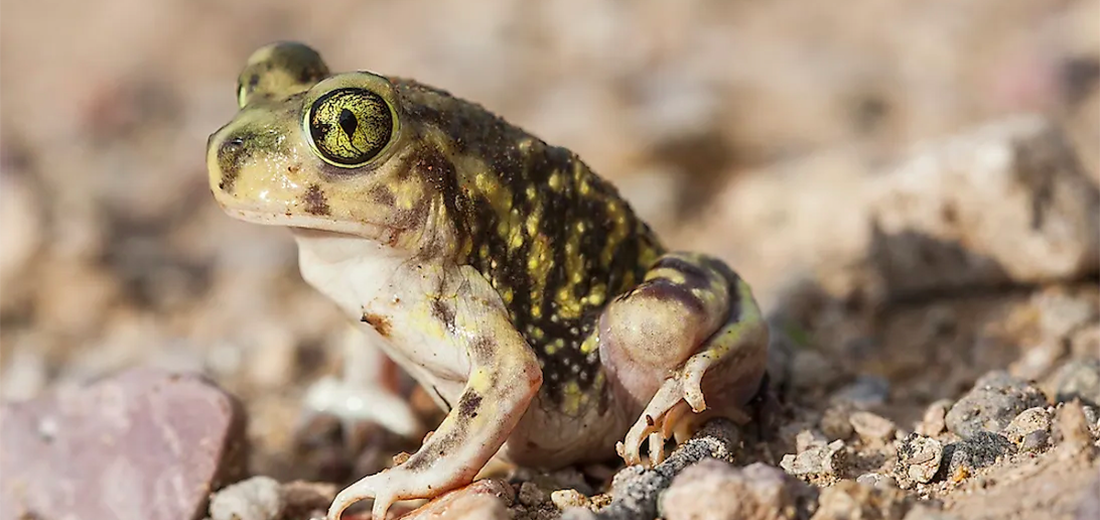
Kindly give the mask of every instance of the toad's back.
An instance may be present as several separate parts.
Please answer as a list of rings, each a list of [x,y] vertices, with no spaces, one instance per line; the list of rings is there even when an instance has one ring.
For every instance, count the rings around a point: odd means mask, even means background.
[[[559,403],[563,393],[587,392],[600,377],[596,336],[591,334],[599,312],[609,300],[635,286],[663,250],[648,226],[638,218],[614,187],[593,173],[576,155],[564,148],[549,145],[474,104],[406,79],[394,81],[408,108],[409,116],[423,123],[424,134],[420,162],[435,163],[429,170],[439,173],[434,183],[446,215],[461,241],[459,257],[483,274],[502,298],[514,324],[538,355],[544,371],[544,394]]]

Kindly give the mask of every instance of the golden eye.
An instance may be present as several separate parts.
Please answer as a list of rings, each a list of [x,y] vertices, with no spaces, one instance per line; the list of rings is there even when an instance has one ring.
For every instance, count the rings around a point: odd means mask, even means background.
[[[340,88],[322,95],[310,107],[306,120],[306,125],[314,147],[318,154],[328,162],[341,167],[357,167],[367,163],[380,154],[390,141],[394,131],[394,117],[392,111],[383,98],[375,93],[362,88]]]

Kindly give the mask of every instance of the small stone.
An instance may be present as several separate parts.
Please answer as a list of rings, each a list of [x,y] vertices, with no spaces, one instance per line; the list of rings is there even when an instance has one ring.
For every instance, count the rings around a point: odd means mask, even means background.
[[[822,433],[815,430],[801,430],[796,437],[796,452],[801,453],[813,448],[821,447],[827,445],[829,441]]]
[[[1050,416],[1045,407],[1035,407],[1024,411],[1017,415],[1001,433],[1010,441],[1019,446],[1023,443],[1025,437],[1037,431],[1049,432],[1051,420]]]
[[[897,481],[891,476],[878,473],[866,473],[857,477],[856,481],[862,485],[878,488],[897,488]]]
[[[303,518],[315,518],[324,517],[338,490],[336,484],[302,481],[292,481],[282,485],[282,495],[284,503],[282,518],[287,520]]]
[[[850,422],[851,407],[847,405],[840,405],[838,406],[832,406],[826,409],[819,424],[821,430],[827,438],[835,439],[846,440],[855,432]]]
[[[213,495],[210,502],[209,513],[211,520],[272,520],[278,517],[282,510],[284,503],[279,482],[269,477],[263,476],[257,476],[226,487]]]
[[[1070,294],[1058,289],[1041,292],[1036,296],[1035,301],[1036,306],[1040,312],[1040,318],[1039,322],[1041,334],[1046,338],[1059,340],[1066,337],[1086,324],[1097,319],[1097,307],[1092,298]]]
[[[817,476],[826,477],[836,475],[842,467],[845,461],[844,441],[836,440],[826,446],[819,446],[810,448],[796,455],[790,454],[784,456],[779,466],[794,476]]]
[[[1024,380],[1039,380],[1049,373],[1053,367],[1067,352],[1066,342],[1060,338],[1049,338],[1040,343],[1025,350],[1020,358],[1009,366],[1009,372],[1014,376]]]
[[[1066,135],[1055,121],[1028,115],[1000,121],[930,144],[896,169],[873,180],[871,209],[873,239],[871,259],[888,297],[1018,283],[1035,283],[1055,279],[1076,279],[1094,272],[1100,249],[1100,220],[1095,217],[1100,207],[1100,193],[1085,174]]]
[[[992,465],[1002,456],[1016,452],[1016,447],[1003,436],[994,433],[982,431],[973,436],[960,442],[946,445],[943,451],[943,459],[948,460],[948,475],[967,475],[972,474],[974,470]]]
[[[939,469],[943,455],[944,449],[941,443],[933,438],[914,433],[908,436],[899,446],[897,450],[899,463],[896,469],[903,482],[927,483],[932,481]]]
[[[200,376],[175,374],[153,369],[135,369],[87,386],[62,389],[27,402],[4,405],[0,412],[0,472],[4,477],[0,487],[0,519],[19,518],[20,513],[38,518],[78,518],[85,520],[136,518],[147,520],[199,518],[206,509],[209,493],[225,483],[237,480],[245,471],[246,441],[243,412],[234,398]],[[105,493],[104,482],[112,484]]]
[[[530,507],[539,505],[547,502],[550,498],[547,493],[542,490],[538,485],[532,482],[523,482],[520,487],[518,495],[519,502],[524,505]]]
[[[1046,405],[1046,399],[1039,390],[1001,371],[995,371],[987,374],[978,380],[973,389],[951,407],[945,418],[948,429],[964,438],[969,438],[983,431],[998,432],[1007,426],[1013,418],[1028,408]]]
[[[800,500],[812,493],[809,487],[776,468],[758,462],[743,468],[736,468],[726,463],[708,458],[688,468],[675,477],[671,485],[662,498],[662,513],[667,520],[781,520],[797,518]]]
[[[1059,406],[1056,417],[1056,423],[1057,440],[1060,448],[1064,453],[1072,455],[1082,453],[1090,454],[1095,451],[1093,445],[1088,423],[1082,406],[1078,400]]]
[[[557,507],[562,510],[572,507],[588,507],[591,501],[588,497],[574,489],[564,489],[555,491],[551,493],[550,498],[551,502]]]
[[[504,482],[497,479],[482,479],[464,487],[444,494],[402,517],[405,520],[427,520],[475,518],[479,520],[505,520],[510,518],[508,507],[515,499],[514,490]]]
[[[921,422],[916,429],[917,433],[928,436],[934,436],[938,435],[946,429],[946,423],[945,419],[947,411],[952,407],[952,401],[945,399],[933,402],[925,411]]]
[[[863,485],[851,480],[845,480],[821,491],[817,510],[810,520],[885,519],[901,518],[909,507],[904,493],[896,488],[880,488]]]
[[[892,438],[896,430],[896,426],[892,421],[872,413],[864,411],[857,411],[852,414],[850,418],[851,424],[854,430],[864,442],[868,444],[883,443]]]
[[[1044,450],[1050,446],[1050,433],[1045,430],[1037,430],[1031,432],[1024,436],[1020,443],[1020,450],[1024,452],[1039,452]]]
[[[888,398],[890,389],[889,382],[882,377],[867,375],[861,375],[852,383],[840,389],[830,397],[830,405],[847,404],[859,409],[865,409],[884,404]]]
[[[1100,405],[1100,359],[1091,359],[1089,360],[1076,360],[1070,361],[1060,367],[1051,377],[1050,386],[1057,402],[1069,402],[1076,398],[1082,400],[1085,404]]]

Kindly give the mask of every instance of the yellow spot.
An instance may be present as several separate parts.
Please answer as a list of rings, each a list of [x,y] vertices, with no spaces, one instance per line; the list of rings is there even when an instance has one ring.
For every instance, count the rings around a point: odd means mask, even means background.
[[[421,186],[415,183],[409,182],[397,184],[392,190],[395,197],[395,206],[401,209],[409,210],[413,208],[418,200],[423,196],[424,192]]]
[[[550,176],[548,182],[549,187],[554,191],[558,191],[562,186],[562,181],[560,172],[554,171]]]
[[[583,354],[589,354],[595,351],[598,346],[598,333],[593,333],[588,335],[582,343],[580,349]]]
[[[501,293],[501,297],[505,304],[511,304],[513,300],[514,296],[513,290],[510,288],[505,288]]]
[[[606,298],[606,284],[596,284],[591,288],[589,293],[586,297],[586,302],[590,305],[597,306],[602,304]]]
[[[537,191],[533,185],[529,185],[525,190],[526,196],[529,200],[533,200],[535,199],[537,195]]]
[[[540,212],[537,208],[527,219],[526,224],[526,231],[529,236],[534,236],[538,231],[541,216]]]
[[[492,380],[488,370],[484,368],[478,368],[473,370],[467,381],[467,388],[484,392],[490,388]]]
[[[546,353],[550,355],[554,355],[564,347],[564,340],[559,338],[551,342],[546,345]]]
[[[576,381],[571,380],[563,386],[563,402],[562,411],[569,415],[575,415],[578,413],[585,396],[581,391]]]

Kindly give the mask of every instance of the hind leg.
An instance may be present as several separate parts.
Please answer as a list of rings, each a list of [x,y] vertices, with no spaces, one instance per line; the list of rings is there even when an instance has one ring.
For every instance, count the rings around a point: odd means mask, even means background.
[[[765,370],[768,332],[749,286],[720,261],[703,255],[678,253],[666,255],[656,262],[638,287],[612,302],[601,317],[599,330],[601,359],[620,401],[637,406],[642,412],[617,449],[627,463],[641,463],[641,444],[649,440],[650,463],[663,461],[665,440],[672,437],[683,441],[702,421],[719,415],[743,422],[745,418],[742,408],[755,394]]]

